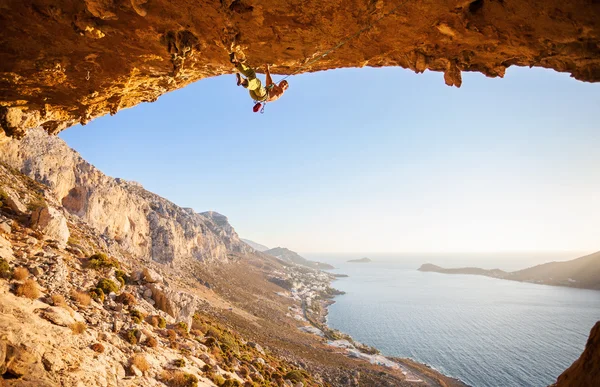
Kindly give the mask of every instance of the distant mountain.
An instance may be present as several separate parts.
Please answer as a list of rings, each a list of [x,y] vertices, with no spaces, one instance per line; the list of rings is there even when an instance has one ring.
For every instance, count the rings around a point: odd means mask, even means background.
[[[372,262],[372,260],[366,257],[359,259],[349,260],[346,262],[353,263],[368,263]]]
[[[250,240],[242,238],[240,238],[242,241],[257,251],[263,252],[267,250],[270,250],[268,249],[270,248],[265,246]]]
[[[543,284],[600,290],[600,251],[592,254],[572,260],[563,262],[552,262],[513,272],[506,272],[499,269],[488,270],[472,267],[448,269],[431,264],[424,264],[418,270],[423,271],[436,272],[448,274],[463,274],[482,275],[502,279]]]
[[[264,251],[263,252],[267,254],[283,260],[307,267],[315,269],[334,269],[334,267],[328,264],[308,260],[305,258],[297,254],[297,253],[286,248],[278,247]]]

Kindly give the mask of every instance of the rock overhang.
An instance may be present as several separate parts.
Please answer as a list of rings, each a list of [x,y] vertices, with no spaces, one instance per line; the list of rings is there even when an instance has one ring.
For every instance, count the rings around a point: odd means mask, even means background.
[[[518,0],[398,0],[349,0],[319,0],[282,2],[271,0],[207,0],[194,4],[181,0],[26,0],[1,5],[0,62],[0,124],[7,136],[22,136],[28,128],[42,126],[53,135],[67,127],[146,102],[153,102],[161,95],[207,77],[233,73],[234,69],[228,60],[228,52],[233,49],[255,67],[269,62],[277,73],[286,74],[310,72],[346,67],[397,66],[419,72],[427,70],[443,72],[446,85],[461,87],[463,71],[477,71],[491,77],[502,77],[509,66],[537,66],[569,73],[579,81],[600,82],[600,4],[586,0],[539,0],[526,2]],[[361,33],[328,55],[323,54],[364,28]]]

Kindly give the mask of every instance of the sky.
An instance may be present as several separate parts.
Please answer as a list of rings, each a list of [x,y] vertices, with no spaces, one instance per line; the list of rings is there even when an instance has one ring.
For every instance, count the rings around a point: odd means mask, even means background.
[[[60,136],[86,159],[108,175],[134,181],[181,206],[194,208],[198,212],[213,210],[226,215],[240,236],[271,247],[281,246],[302,252],[417,252],[600,251],[600,84],[583,83],[551,70],[510,67],[504,79],[486,77],[477,73],[464,73],[461,89],[445,86],[442,73],[426,72],[420,75],[400,68],[341,69],[289,77],[290,88],[282,98],[266,107],[265,114],[252,113],[252,102],[245,89],[236,87],[234,75],[206,79],[162,96],[155,103],[146,103],[62,132]]]

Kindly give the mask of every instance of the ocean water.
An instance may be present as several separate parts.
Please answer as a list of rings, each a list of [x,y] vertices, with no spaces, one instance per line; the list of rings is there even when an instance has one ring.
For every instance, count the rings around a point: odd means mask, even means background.
[[[499,280],[485,277],[418,272],[412,265],[382,261],[365,264],[353,264],[321,257],[323,261],[333,263],[338,269],[332,271],[350,275],[333,282],[335,287],[347,293],[335,298],[336,303],[329,308],[328,325],[353,336],[357,340],[376,347],[385,355],[411,358],[429,365],[445,374],[456,377],[472,386],[547,386],[582,353],[591,327],[600,317],[600,291],[584,290]]]

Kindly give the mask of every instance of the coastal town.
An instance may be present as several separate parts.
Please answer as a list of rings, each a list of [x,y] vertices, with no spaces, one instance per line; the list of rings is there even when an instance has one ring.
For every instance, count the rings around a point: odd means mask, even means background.
[[[321,337],[329,346],[351,358],[361,359],[377,365],[402,372],[408,382],[422,382],[432,386],[439,385],[437,378],[432,378],[428,367],[418,365],[410,359],[388,358],[382,355],[377,349],[356,341],[349,335],[327,326],[327,307],[334,303],[333,298],[346,293],[330,286],[336,278],[347,277],[346,275],[334,274],[294,264],[290,264],[285,271],[278,271],[270,280],[283,287],[288,291],[276,293],[280,296],[294,300],[295,304],[289,307],[288,316],[299,322],[298,330]]]

